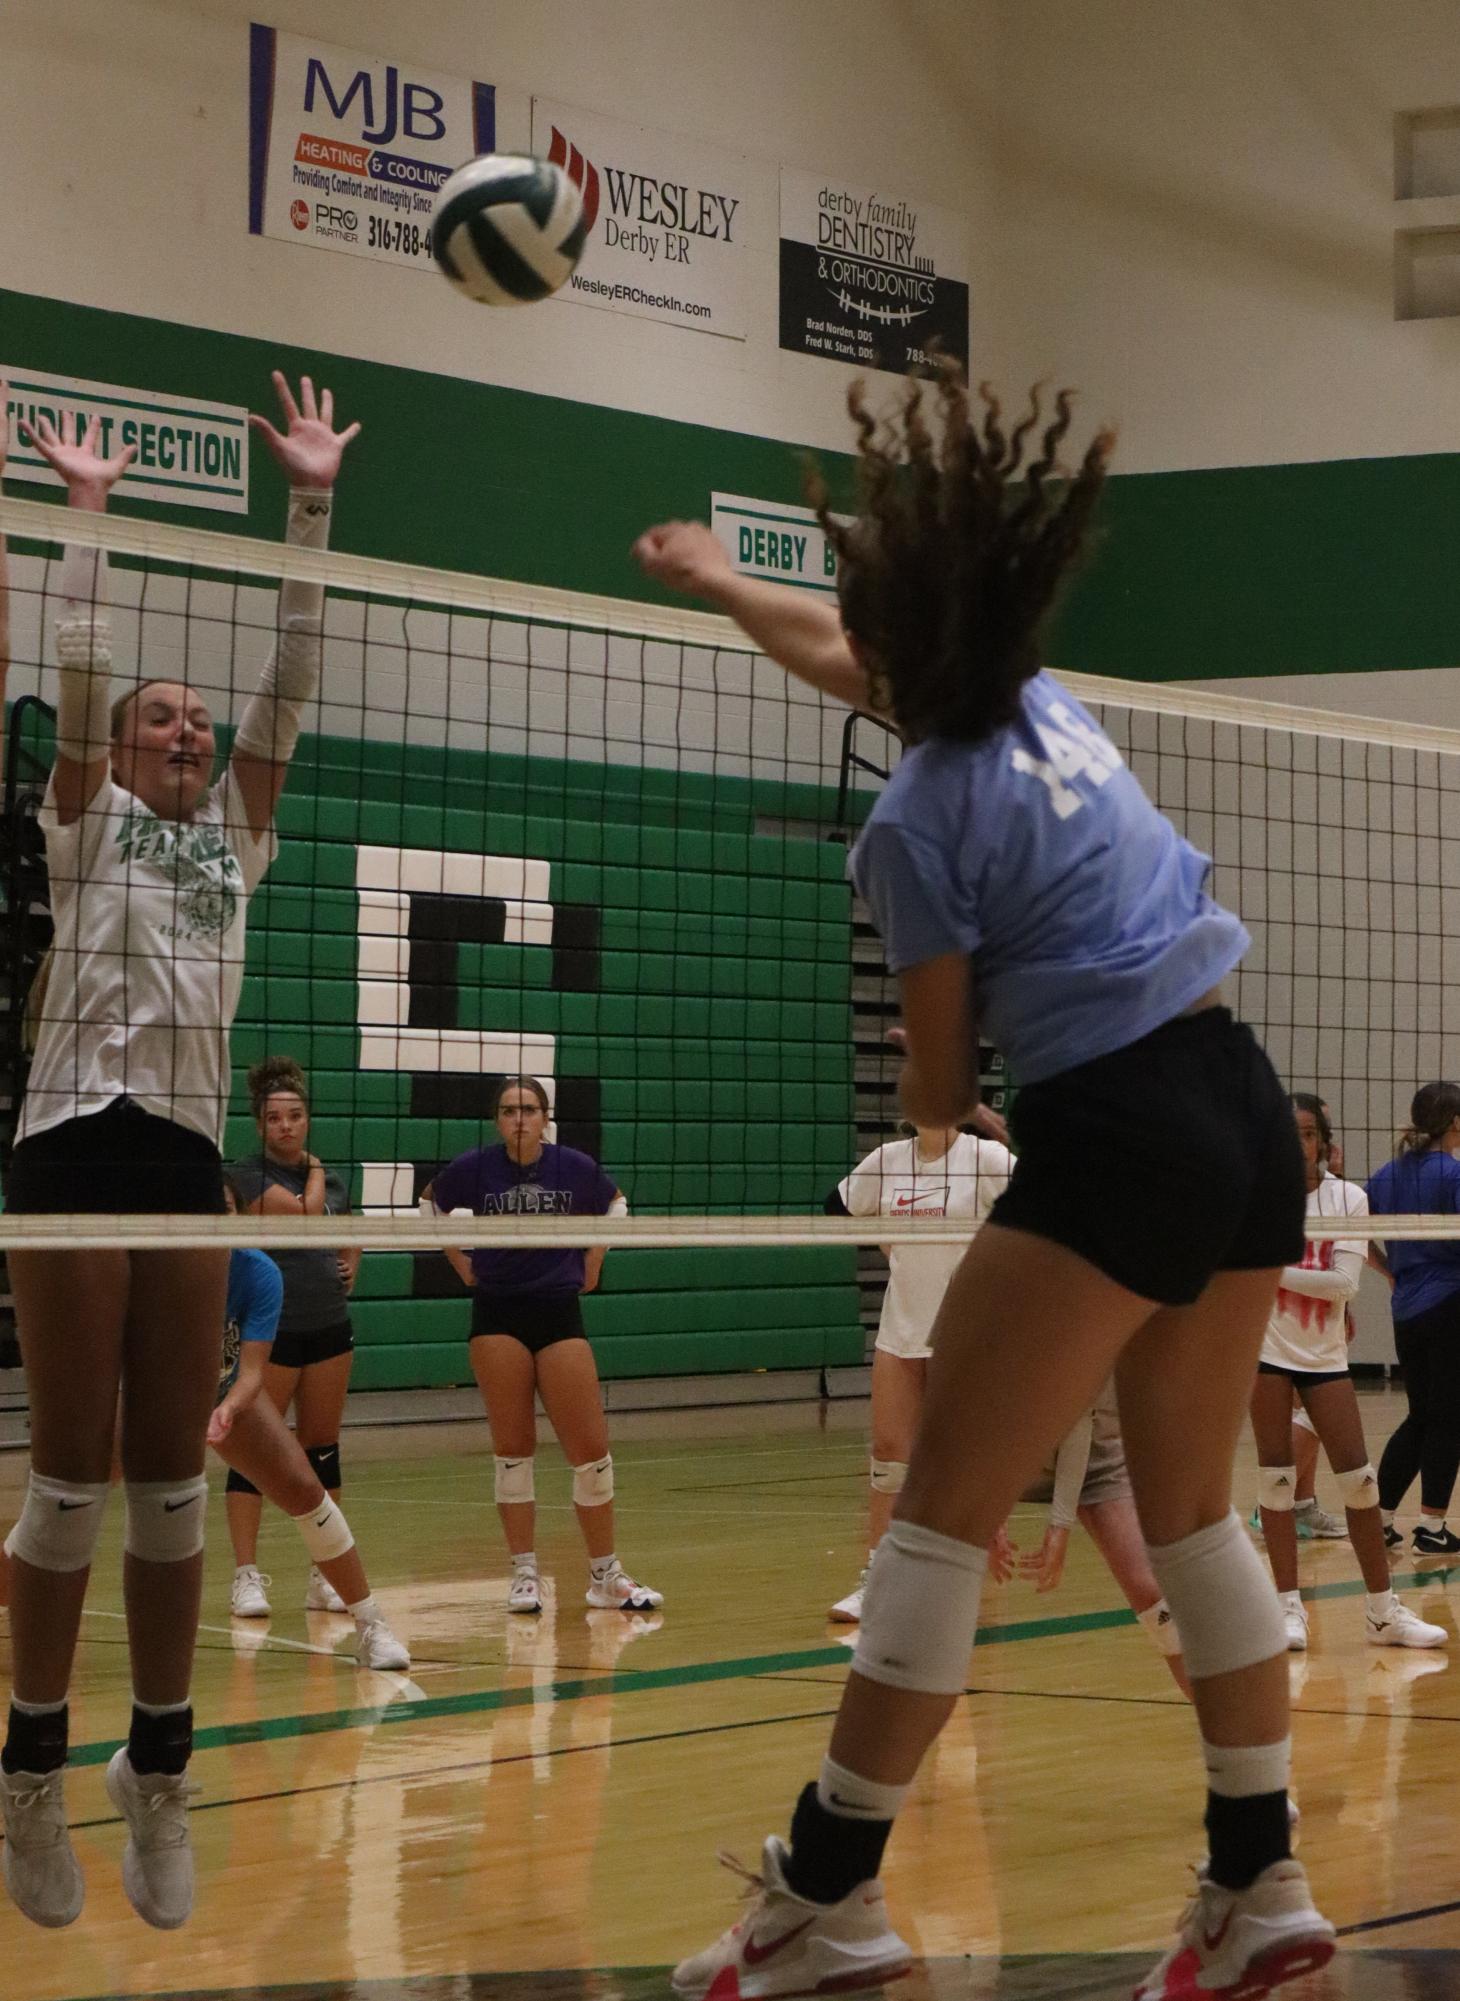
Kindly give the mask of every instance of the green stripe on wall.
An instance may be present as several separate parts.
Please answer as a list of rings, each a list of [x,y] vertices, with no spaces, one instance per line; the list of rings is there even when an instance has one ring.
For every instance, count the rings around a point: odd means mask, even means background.
[[[628,545],[646,523],[673,514],[703,515],[716,488],[778,504],[801,500],[800,456],[794,445],[228,334],[0,290],[4,350],[9,364],[264,408],[271,366],[327,378],[344,413],[366,424],[341,491],[334,543],[353,552],[631,598],[658,598],[627,561]],[[1106,496],[1100,541],[1046,648],[1054,665],[1152,680],[1451,666],[1460,647],[1460,575],[1453,557],[1453,524],[1460,515],[1460,457],[1451,454],[1115,476]],[[256,449],[252,511],[239,528],[272,536],[283,519],[278,474]],[[219,515],[165,508],[165,518],[218,529]],[[833,479],[845,482],[848,460],[825,454]]]

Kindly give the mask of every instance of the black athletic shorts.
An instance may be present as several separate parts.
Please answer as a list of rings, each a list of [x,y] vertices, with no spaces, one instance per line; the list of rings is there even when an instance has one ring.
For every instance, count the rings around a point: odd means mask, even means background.
[[[352,1351],[354,1346],[351,1321],[347,1318],[331,1326],[306,1332],[288,1332],[281,1330],[275,1335],[269,1358],[274,1365],[287,1368],[304,1368]]]
[[[472,1318],[470,1339],[501,1335],[513,1337],[534,1354],[558,1341],[586,1336],[578,1294],[484,1293],[477,1289],[472,1296]]]
[[[226,1214],[219,1149],[195,1130],[147,1111],[122,1097],[101,1111],[72,1118],[24,1139],[13,1153],[6,1185],[6,1209],[13,1214],[89,1213],[94,1214]]]
[[[1294,1388],[1300,1391],[1305,1386],[1314,1386],[1342,1380],[1349,1380],[1350,1372],[1347,1368],[1335,1371],[1316,1371],[1295,1369],[1259,1361],[1258,1374],[1285,1377],[1291,1382]]]
[[[1048,1238],[1076,1252],[1128,1290],[1164,1305],[1190,1305],[1218,1271],[1270,1268],[1300,1262],[1304,1252],[1305,1176],[1292,1107],[1266,1055],[1250,1032],[1223,1007],[1172,1020],[1133,1044],[1017,1091],[1010,1122],[1019,1157],[1008,1188],[992,1207],[990,1221]]]

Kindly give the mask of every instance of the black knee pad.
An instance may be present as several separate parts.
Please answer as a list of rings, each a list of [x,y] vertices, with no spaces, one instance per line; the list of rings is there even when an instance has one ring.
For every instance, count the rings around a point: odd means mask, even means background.
[[[260,1490],[231,1466],[228,1470],[225,1486],[225,1493],[238,1493],[259,1496]]]
[[[338,1441],[326,1445],[306,1447],[306,1456],[321,1484],[329,1492],[337,1492],[342,1485],[340,1450]]]

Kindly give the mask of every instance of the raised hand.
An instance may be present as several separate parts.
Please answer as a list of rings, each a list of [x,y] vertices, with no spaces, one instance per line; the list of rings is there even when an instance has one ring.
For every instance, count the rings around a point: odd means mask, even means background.
[[[20,418],[18,427],[23,438],[32,445],[66,484],[69,504],[98,511],[105,507],[107,496],[137,455],[137,445],[128,445],[110,457],[100,455],[101,426],[99,420],[93,417],[78,440],[75,413],[65,412],[59,434],[46,416],[40,416],[34,426]]]
[[[633,544],[632,556],[646,574],[673,590],[713,600],[720,585],[734,575],[727,553],[705,523],[673,521],[650,528]]]
[[[333,392],[324,388],[317,397],[311,377],[302,376],[298,402],[282,372],[275,370],[272,377],[286,428],[282,433],[262,415],[250,413],[249,425],[261,438],[293,486],[325,489],[333,487],[346,446],[359,434],[362,425],[357,421],[338,433],[334,429]]]

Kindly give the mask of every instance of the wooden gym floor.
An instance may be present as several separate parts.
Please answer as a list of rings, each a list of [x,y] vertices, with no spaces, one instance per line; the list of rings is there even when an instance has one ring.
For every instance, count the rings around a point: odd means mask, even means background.
[[[541,1620],[508,1619],[484,1424],[348,1432],[344,1499],[385,1610],[416,1656],[410,1678],[356,1671],[346,1622],[300,1610],[306,1561],[287,1523],[267,1516],[261,1563],[274,1576],[272,1621],[229,1624],[227,1535],[216,1496],[196,1688],[198,1905],[190,1926],[169,1936],[142,1927],[119,1890],[121,1830],[102,1789],[102,1767],[126,1725],[128,1682],[118,1580],[120,1507],[114,1506],[95,1574],[73,1701],[69,1813],[90,1893],[82,1919],[66,1933],[42,1933],[0,1903],[4,2001],[80,2001],[164,1995],[305,2001],[632,2001],[667,1993],[664,1969],[734,1919],[738,1881],[715,1864],[721,1846],[752,1863],[820,1759],[848,1653],[823,1610],[854,1584],[860,1563],[866,1406],[855,1404],[669,1414],[614,1421],[621,1554],[667,1597],[662,1617],[586,1612],[583,1566],[556,1447],[541,1454],[539,1549],[557,1589]],[[968,1695],[927,1766],[890,1847],[886,1876],[893,1919],[925,1958],[893,1992],[907,2001],[1013,1997],[1114,2001],[1166,1942],[1201,1845],[1193,1721],[1085,1540],[1077,1537],[1064,1587],[1049,1598],[1020,1583],[989,1592]],[[1346,1945],[1311,2001],[1441,2001],[1460,1993],[1460,1655],[1379,1654],[1364,1643],[1358,1579],[1347,1543],[1303,1544],[1304,1585],[1314,1587],[1312,1651],[1292,1661],[1303,1857]],[[1460,1628],[1460,1572],[1404,1562],[1399,1579],[1426,1616]],[[1364,1399],[1374,1457],[1401,1410],[1392,1392]],[[12,1515],[26,1462],[16,1453],[0,1460],[0,1516]],[[1021,1511],[1022,1540],[1034,1541],[1043,1511]]]

